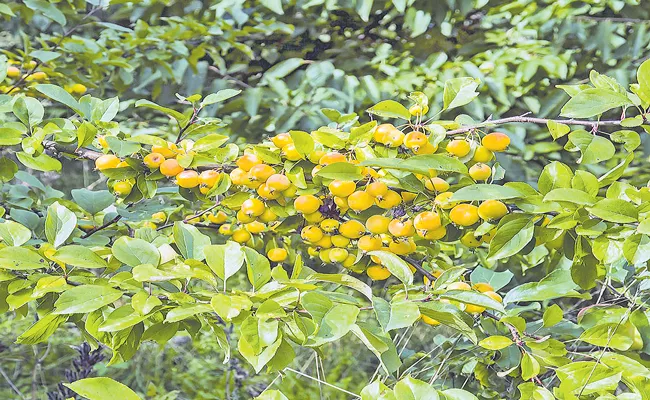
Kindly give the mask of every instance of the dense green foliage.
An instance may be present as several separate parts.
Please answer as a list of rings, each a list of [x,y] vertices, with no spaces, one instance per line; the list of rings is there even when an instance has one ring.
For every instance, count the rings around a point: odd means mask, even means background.
[[[646,303],[650,234],[646,136],[650,91],[650,8],[641,1],[426,1],[388,0],[141,1],[30,0],[0,4],[4,29],[0,67],[0,301],[0,395],[4,398],[65,398],[76,394],[90,399],[281,398],[444,399],[650,399],[650,321]],[[507,215],[473,214],[473,205],[507,204]],[[369,217],[381,215],[396,224],[381,234],[370,228]],[[146,158],[161,153],[185,174],[173,173]],[[331,186],[332,182],[354,182],[358,200]],[[485,143],[492,131],[506,132],[508,143]],[[265,170],[253,173],[252,165],[272,168],[276,194]],[[197,181],[200,171],[214,171],[215,182]],[[360,221],[363,233],[350,232],[350,221]],[[327,241],[304,231],[323,229]],[[381,184],[399,199],[389,202]]]

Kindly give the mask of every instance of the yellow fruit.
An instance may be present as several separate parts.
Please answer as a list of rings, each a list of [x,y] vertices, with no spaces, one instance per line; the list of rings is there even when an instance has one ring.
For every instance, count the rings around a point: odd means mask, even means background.
[[[429,143],[427,137],[424,133],[417,131],[412,131],[406,135],[404,139],[404,146],[415,151]]]
[[[215,214],[209,213],[208,216],[208,221],[214,224],[222,224],[226,222],[228,217],[223,211],[219,211]]]
[[[221,174],[215,170],[205,170],[200,173],[199,178],[199,184],[206,186],[210,188],[211,188],[219,181]]]
[[[117,168],[122,168],[129,167],[129,164],[125,161],[121,161],[117,166]]]
[[[375,198],[371,195],[365,191],[357,191],[348,196],[347,200],[349,208],[357,212],[364,211],[371,207],[374,203]]]
[[[279,263],[284,261],[287,259],[288,253],[286,249],[282,248],[272,248],[274,249],[270,249],[267,253],[267,256],[271,261]]]
[[[356,189],[356,183],[353,181],[349,181],[335,180],[329,183],[328,188],[331,194],[335,196],[342,197],[347,197],[353,193]]]
[[[413,201],[417,196],[417,194],[416,193],[406,192],[401,192],[401,196],[403,200],[403,202],[408,203]]]
[[[470,226],[478,222],[479,218],[478,211],[478,207],[470,204],[459,204],[454,207],[449,214],[451,221],[458,225],[463,226]]]
[[[451,154],[458,157],[463,157],[467,155],[470,151],[471,147],[469,142],[465,140],[453,139],[455,140],[450,141],[446,147],[446,151]]]
[[[368,218],[365,225],[368,231],[374,234],[380,234],[388,232],[388,226],[391,220],[390,218],[380,215],[374,215]]]
[[[152,148],[151,152],[154,153],[158,153],[162,155],[166,158],[173,158],[177,155],[178,147],[174,144],[169,142],[168,146],[162,146],[156,145],[152,146]]]
[[[99,135],[97,138],[99,144],[102,148],[107,149],[109,148],[109,145],[107,140],[105,136],[103,135]]]
[[[349,207],[348,202],[346,197],[342,197],[334,196],[333,201],[334,199],[334,202],[341,212],[342,213],[343,213],[349,209]]]
[[[249,172],[253,166],[257,165],[262,164],[262,160],[257,157],[256,155],[252,154],[245,154],[243,155],[237,159],[236,164],[238,167],[245,171]]]
[[[469,168],[469,174],[474,180],[479,181],[484,181],[488,179],[491,175],[491,169],[487,164],[478,163]]]
[[[443,238],[446,234],[446,226],[442,226],[438,228],[437,229],[425,231],[422,230],[418,230],[418,234],[425,239],[430,240],[438,240]]]
[[[435,153],[438,149],[438,145],[434,145],[429,142],[418,148],[413,148],[413,152],[417,155],[422,155],[431,154]]]
[[[15,78],[19,77],[21,73],[20,69],[14,66],[9,66],[7,69],[7,76],[10,78]]]
[[[399,219],[393,219],[389,224],[388,229],[390,233],[394,236],[401,237],[407,237],[415,235],[415,229],[413,226],[413,221],[409,220],[403,221]]]
[[[428,231],[438,229],[441,225],[441,219],[437,212],[427,211],[419,214],[414,218],[413,225],[415,229]]]
[[[382,266],[378,265],[373,265],[369,267],[368,267],[366,271],[366,273],[372,280],[377,281],[385,280],[391,276],[391,275],[390,271],[386,268]]]
[[[493,132],[483,137],[482,141],[482,145],[489,150],[495,152],[500,152],[506,150],[510,142],[510,138],[506,134],[499,132]]]
[[[252,167],[249,171],[249,175],[251,179],[261,182],[265,182],[269,177],[276,173],[275,169],[269,165],[265,164],[257,164]]]
[[[329,218],[331,219],[324,219],[319,225],[322,231],[326,233],[331,233],[337,230],[340,224],[339,221]]]
[[[160,223],[165,221],[167,217],[165,213],[161,211],[162,212],[157,212],[153,214],[152,215],[151,217],[153,222],[155,222]]]
[[[320,259],[323,263],[331,263],[331,260],[329,256],[330,252],[330,249],[324,249],[319,251],[318,255]]]
[[[448,290],[464,290],[466,291],[471,290],[471,286],[468,284],[464,282],[454,282],[450,284],[447,287]]]
[[[342,265],[346,268],[350,268],[354,266],[356,261],[356,257],[352,254],[349,254],[347,258],[342,262]]]
[[[380,143],[385,143],[389,134],[397,129],[394,125],[390,124],[381,124],[376,127],[374,132],[373,135],[373,139],[376,141]]]
[[[257,234],[265,231],[267,226],[263,223],[258,221],[253,221],[245,225],[246,229],[247,230],[252,234]]]
[[[405,138],[405,134],[401,131],[398,129],[394,129],[387,134],[385,138],[384,144],[389,147],[394,148],[401,146],[403,143]]]
[[[290,144],[285,145],[282,149],[281,153],[287,160],[292,161],[297,161],[302,159],[302,155],[298,152],[294,144],[290,143]]]
[[[342,262],[346,260],[348,256],[348,252],[346,249],[340,248],[332,248],[329,253],[329,257],[332,262]]]
[[[184,168],[179,164],[177,160],[172,158],[173,159],[167,159],[160,164],[159,169],[162,174],[168,177],[173,177],[179,174],[184,171]]]
[[[118,157],[112,154],[106,154],[101,156],[95,160],[95,166],[97,170],[103,170],[107,169],[118,168],[117,167],[121,161]]]
[[[375,198],[375,204],[381,208],[386,210],[391,209],[399,205],[402,201],[401,196],[396,192],[392,190],[388,190],[383,196]]]
[[[324,215],[321,212],[317,211],[316,212],[309,214],[304,214],[303,217],[306,221],[312,224],[315,224],[320,222],[324,220],[325,219]]]
[[[493,291],[484,291],[483,294],[487,296],[500,303],[504,302],[503,301],[502,297],[497,293]]]
[[[319,164],[323,166],[324,166],[339,162],[347,162],[346,158],[343,154],[336,152],[331,152],[324,154],[319,160]]]
[[[41,81],[45,80],[49,77],[48,76],[45,72],[39,71],[37,72],[35,72],[26,78],[26,80],[30,80]]]
[[[322,204],[321,200],[316,197],[312,195],[301,195],[294,200],[294,208],[299,212],[305,214],[311,214],[319,210],[319,209]]]
[[[382,241],[380,237],[371,235],[361,236],[358,241],[357,246],[361,251],[368,252],[378,250],[382,247]]]
[[[133,184],[127,181],[119,181],[114,184],[113,189],[114,193],[118,196],[120,197],[124,197],[128,196],[131,192],[132,190]]]
[[[411,253],[415,251],[416,247],[415,243],[409,238],[408,240],[403,240],[403,238],[398,238],[389,242],[389,251],[395,254],[400,255],[406,255]]]
[[[232,235],[232,239],[237,242],[240,243],[244,243],[250,240],[251,238],[251,234],[245,229],[241,228],[234,231],[233,231]]]
[[[467,232],[461,237],[460,242],[464,245],[468,247],[473,248],[479,247],[482,243],[481,239],[475,237],[474,232]]]
[[[296,186],[292,184],[289,188],[282,192],[282,195],[288,198],[294,198],[297,192],[297,188]]]
[[[262,201],[258,199],[252,198],[243,202],[241,206],[241,211],[245,214],[249,216],[253,216],[255,217],[259,216],[263,214],[266,207]]]
[[[496,200],[487,200],[479,205],[478,210],[478,214],[482,219],[487,220],[497,220],[501,218],[507,214],[508,210],[506,206],[503,202]]]
[[[465,312],[473,314],[479,314],[485,311],[487,309],[486,308],[481,306],[470,304],[466,304],[465,307]]]
[[[78,95],[84,94],[87,90],[86,86],[82,84],[78,83],[72,85],[70,89],[71,92],[75,94],[80,94]]]
[[[231,171],[229,175],[231,180],[234,185],[244,185],[249,182],[249,177],[247,172],[240,168],[235,168],[235,169]]]
[[[146,166],[152,169],[156,169],[160,167],[161,164],[165,161],[165,157],[162,154],[158,153],[151,153],[144,157],[143,162]]]
[[[473,285],[473,289],[483,293],[484,292],[493,291],[494,289],[490,284],[482,282],[483,283],[478,283]]]
[[[443,209],[450,209],[454,207],[456,203],[457,202],[451,202],[450,199],[453,195],[453,192],[444,192],[439,194],[435,197],[434,202],[437,206]]]
[[[437,177],[432,177],[434,178],[429,178],[425,179],[424,183],[427,190],[439,192],[446,192],[449,188],[450,187],[449,183],[444,180],[444,179]]]
[[[357,239],[362,236],[365,232],[365,226],[361,222],[354,220],[350,220],[345,222],[339,226],[339,233],[344,236],[351,239]]]
[[[427,316],[423,315],[421,315],[421,320],[425,323],[429,325],[434,326],[440,325],[440,323],[439,321]]]
[[[275,146],[281,149],[285,146],[289,144],[293,143],[293,141],[289,133],[281,133],[274,136],[271,140]]]
[[[233,233],[232,225],[230,224],[224,224],[220,226],[218,230],[219,233],[225,235],[232,235]]]
[[[341,235],[333,235],[331,238],[332,245],[334,246],[343,248],[348,246],[350,243],[350,239]]]
[[[236,217],[237,221],[244,224],[252,222],[256,220],[256,216],[246,214],[243,210],[240,209],[236,214]]]
[[[332,247],[333,243],[332,244],[331,236],[327,235],[323,235],[323,236],[319,241],[312,243],[316,246],[322,248],[328,248]]]
[[[322,239],[324,235],[323,234],[322,230],[316,226],[310,225],[304,227],[301,231],[301,237],[305,240],[313,243],[317,242]]]
[[[273,200],[279,198],[281,194],[281,192],[272,190],[266,183],[259,185],[256,190],[259,196],[264,199],[267,200]]]
[[[421,116],[425,114],[429,111],[429,107],[427,105],[413,104],[409,109],[409,113],[413,116]]]
[[[258,218],[261,222],[268,223],[274,221],[278,218],[277,214],[267,207],[264,211]]]
[[[643,338],[639,330],[635,327],[634,332],[633,343],[629,349],[627,350],[632,351],[639,351],[643,349],[644,347],[644,343]]]
[[[185,170],[176,175],[176,182],[180,187],[187,188],[192,188],[198,186],[199,182],[199,176],[197,172],[193,170]]]
[[[494,154],[488,149],[484,146],[480,145],[476,149],[472,159],[477,162],[484,163],[489,162],[494,156]]]
[[[266,184],[272,191],[282,192],[290,188],[291,184],[290,180],[285,175],[279,174],[273,174],[267,179]]]
[[[374,181],[376,182],[369,183],[366,187],[365,191],[369,194],[374,197],[381,197],[385,195],[388,191],[389,190],[388,186],[384,183],[379,181]]]

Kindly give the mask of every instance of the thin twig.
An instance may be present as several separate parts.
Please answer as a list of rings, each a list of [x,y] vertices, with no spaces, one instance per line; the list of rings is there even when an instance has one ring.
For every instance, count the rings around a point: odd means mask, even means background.
[[[283,370],[285,371],[289,371],[295,373],[299,375],[318,382],[322,384],[327,386],[345,393],[356,398],[360,398],[362,397],[358,395],[336,386],[308,375],[301,372],[288,367]]]
[[[539,118],[535,117],[515,116],[492,120],[488,120],[478,124],[468,126],[446,132],[447,135],[452,135],[464,133],[484,127],[495,125],[499,125],[511,123],[531,123],[544,125],[550,122],[560,123],[570,125],[579,125],[593,127],[603,125],[611,125],[620,126],[621,122],[620,120],[611,120],[599,121],[581,120],[567,119],[567,120]]]
[[[85,239],[91,236],[95,233],[108,227],[119,221],[122,217],[122,215],[117,215],[112,219],[101,225],[92,229],[86,233],[80,238]]]
[[[208,66],[208,70],[215,72],[223,78],[227,80],[231,81],[241,87],[246,88],[252,88],[252,86],[243,81],[224,73],[220,71],[217,67],[213,66]]]
[[[0,375],[2,375],[11,388],[21,399],[25,399],[24,395],[21,392],[12,381],[1,366],[0,367]]]

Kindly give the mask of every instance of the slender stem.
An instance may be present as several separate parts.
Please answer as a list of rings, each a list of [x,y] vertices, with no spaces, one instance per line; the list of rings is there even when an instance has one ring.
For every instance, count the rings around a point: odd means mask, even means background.
[[[329,383],[313,377],[288,367],[283,370],[288,371],[289,371],[301,376],[314,380],[322,384],[335,389],[343,392],[355,398],[360,398],[362,397],[352,392],[350,392],[337,386],[333,385]]]
[[[2,367],[0,367],[0,375],[2,375],[11,388],[21,399],[25,399],[24,395],[21,392],[16,386],[6,373]]]
[[[417,260],[413,259],[414,258],[403,256],[405,257],[402,257],[405,261],[409,263],[421,273],[425,276],[431,281],[429,282],[434,282],[436,279],[436,277],[428,271],[423,268],[421,263]]]
[[[86,233],[80,238],[85,239],[91,236],[95,233],[108,227],[119,221],[122,217],[122,215],[117,215],[112,219],[101,225],[92,229]]]

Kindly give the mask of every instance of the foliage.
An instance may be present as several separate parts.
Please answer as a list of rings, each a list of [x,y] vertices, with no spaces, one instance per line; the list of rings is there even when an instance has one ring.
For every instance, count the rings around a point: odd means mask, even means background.
[[[77,2],[28,2],[0,6],[0,13],[26,30],[23,50],[7,50],[0,63],[6,93],[0,96],[1,195],[0,312],[35,321],[15,338],[20,345],[42,346],[63,330],[74,332],[90,344],[78,350],[87,368],[62,382],[54,396],[76,393],[88,399],[174,398],[178,393],[158,393],[154,384],[147,388],[127,371],[113,374],[128,385],[106,377],[90,376],[95,363],[108,371],[138,362],[139,353],[187,338],[217,351],[227,373],[219,388],[228,398],[231,383],[240,388],[243,372],[265,378],[263,387],[246,393],[261,399],[291,398],[308,394],[289,377],[311,379],[340,395],[371,399],[495,398],[518,391],[519,398],[648,398],[650,336],[645,279],[650,258],[648,213],[649,189],[642,185],[644,160],[638,156],[650,108],[650,61],[639,62],[646,49],[627,41],[611,43],[612,24],[563,25],[570,18],[606,10],[596,2],[591,6],[498,2],[477,23],[492,26],[519,11],[513,33],[536,36],[532,43],[517,41],[502,31],[473,27],[475,1],[433,6],[416,2],[335,2],[331,4],[264,2],[194,3],[183,18],[175,17],[184,3],[151,1],[131,7]],[[618,72],[634,65],[634,79],[591,69],[576,52],[566,51],[566,41],[549,45],[525,28],[529,25],[557,40],[558,28],[601,32],[609,50],[599,65]],[[43,183],[33,172],[58,173],[91,160],[107,186],[96,191],[79,185],[68,194]],[[377,370],[352,381],[340,368],[354,368],[366,356],[340,362],[331,346],[360,346]],[[516,158],[522,164],[540,152],[548,155],[533,181],[511,172]],[[424,36],[442,47],[421,60],[417,50]],[[343,35],[329,35],[314,28],[346,22]],[[538,114],[489,119],[485,115],[529,109]],[[99,37],[76,36],[89,25],[101,25]],[[235,136],[251,137],[256,131],[281,132],[246,142]],[[302,27],[288,23],[302,12],[311,15]],[[497,50],[469,47],[470,40],[506,48]],[[646,25],[638,24],[631,34],[643,43]],[[89,349],[111,349],[107,363]],[[632,1],[609,4],[613,10],[638,6]],[[279,54],[270,44],[299,47]],[[209,71],[223,78],[203,84]],[[427,29],[439,14],[440,31]],[[304,372],[313,361],[317,377]],[[545,131],[527,136],[530,125]],[[587,81],[567,81],[584,73]],[[353,112],[365,106],[368,116]],[[550,90],[556,78],[560,92]],[[536,25],[554,16],[550,25]]]

